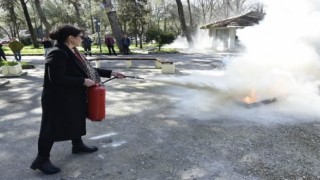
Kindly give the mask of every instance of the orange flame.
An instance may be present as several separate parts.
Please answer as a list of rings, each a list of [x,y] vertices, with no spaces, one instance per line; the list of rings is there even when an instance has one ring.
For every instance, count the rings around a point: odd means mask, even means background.
[[[251,104],[257,102],[257,96],[255,91],[253,90],[251,90],[250,95],[245,97],[242,101],[247,104]]]

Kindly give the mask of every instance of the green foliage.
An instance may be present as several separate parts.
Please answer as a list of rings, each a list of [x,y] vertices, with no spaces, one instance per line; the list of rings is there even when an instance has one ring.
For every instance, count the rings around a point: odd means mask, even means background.
[[[163,45],[172,43],[175,39],[175,35],[173,33],[169,32],[165,32],[159,29],[151,28],[146,33],[146,42],[150,42],[150,41],[154,40],[158,43],[159,51]]]
[[[14,61],[0,61],[0,67],[3,66],[14,66],[18,64],[18,62]],[[31,69],[35,68],[35,66],[27,62],[21,62],[22,69]]]
[[[29,45],[30,46],[25,46],[21,52],[21,54],[25,55],[28,54],[44,54],[44,51],[43,46],[41,46],[38,48],[34,48],[33,46]]]
[[[25,45],[31,45],[32,43],[32,41],[31,36],[21,36],[20,39],[21,43],[23,43]]]
[[[146,42],[150,42],[154,40],[157,41],[159,38],[162,31],[161,29],[151,28],[147,30],[146,35]]]
[[[0,67],[3,66],[14,66],[18,64],[18,62],[14,61],[1,61],[0,63]]]
[[[160,37],[158,41],[159,45],[159,52],[160,50],[163,45],[172,43],[175,39],[175,37],[173,33],[167,32],[162,32],[160,35]]]
[[[175,49],[171,48],[161,48],[161,51],[154,51],[152,52],[157,52],[168,53],[173,54],[174,53],[178,53],[180,52]]]

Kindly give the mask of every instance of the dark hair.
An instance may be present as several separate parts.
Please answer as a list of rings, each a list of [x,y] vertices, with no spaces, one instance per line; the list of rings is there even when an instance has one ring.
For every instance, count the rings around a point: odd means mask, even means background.
[[[82,30],[75,27],[71,25],[65,25],[61,26],[55,30],[51,32],[50,31],[49,37],[53,40],[57,40],[58,43],[64,43],[70,35],[75,37],[79,35],[79,34],[83,32]]]

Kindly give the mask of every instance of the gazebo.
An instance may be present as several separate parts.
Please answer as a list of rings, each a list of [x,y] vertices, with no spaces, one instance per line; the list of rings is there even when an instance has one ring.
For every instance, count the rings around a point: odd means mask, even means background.
[[[233,51],[237,49],[237,45],[238,41],[236,33],[236,30],[239,29],[249,26],[251,26],[259,23],[260,20],[262,20],[265,14],[261,12],[253,11],[252,11],[242,15],[218,21],[203,26],[199,29],[209,29],[209,36],[213,38],[212,41],[212,46],[215,50],[220,51]]]

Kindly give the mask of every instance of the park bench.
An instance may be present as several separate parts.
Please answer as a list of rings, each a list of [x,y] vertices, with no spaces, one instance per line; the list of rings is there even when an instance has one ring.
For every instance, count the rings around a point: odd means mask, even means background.
[[[160,69],[161,69],[162,73],[175,73],[175,66],[173,62],[172,61],[168,61],[166,60],[153,57],[144,57],[126,56],[116,57],[102,56],[99,56],[95,57],[89,57],[88,60],[90,61],[94,61],[95,63],[96,68],[102,67],[101,66],[100,61],[109,60],[125,60],[126,62],[126,68],[131,68],[133,63],[133,61],[154,61],[155,65],[155,68]]]

